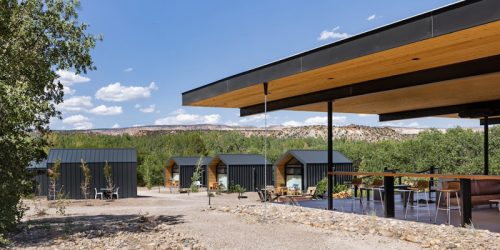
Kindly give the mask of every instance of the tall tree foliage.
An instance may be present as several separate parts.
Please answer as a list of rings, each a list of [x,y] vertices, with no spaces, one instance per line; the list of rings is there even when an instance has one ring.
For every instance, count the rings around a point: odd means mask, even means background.
[[[44,135],[48,132],[49,119],[59,115],[54,106],[61,102],[63,97],[62,86],[57,80],[56,70],[63,69],[72,69],[79,73],[84,73],[94,68],[90,53],[91,49],[95,46],[96,38],[86,33],[88,25],[78,22],[77,8],[80,4],[76,1],[54,0],[0,0],[0,159],[0,200],[0,234],[14,225],[23,216],[23,211],[20,207],[21,196],[29,191],[31,185],[26,167],[30,161],[42,159],[45,155],[44,149],[48,144]]]
[[[483,135],[468,129],[456,128],[450,129],[445,133],[437,130],[431,130],[421,133],[413,138],[402,141],[394,141],[390,140],[370,143],[365,141],[339,140],[334,141],[334,149],[340,151],[353,161],[355,167],[362,171],[383,171],[384,167],[391,169],[398,169],[402,172],[414,172],[428,169],[432,166],[440,168],[442,173],[448,173],[477,174],[482,173],[483,159]],[[56,147],[66,148],[79,147],[132,147],[137,149],[139,162],[138,173],[138,185],[157,185],[154,178],[163,178],[163,169],[168,159],[173,156],[213,156],[219,153],[262,153],[262,138],[257,136],[246,137],[240,133],[215,131],[207,132],[197,132],[193,131],[173,134],[159,134],[140,136],[119,136],[76,134],[51,134]],[[326,149],[326,141],[320,138],[277,138],[269,137],[268,157],[271,162],[275,162],[283,153],[290,149]],[[500,126],[490,128],[490,168],[491,174],[500,174]]]

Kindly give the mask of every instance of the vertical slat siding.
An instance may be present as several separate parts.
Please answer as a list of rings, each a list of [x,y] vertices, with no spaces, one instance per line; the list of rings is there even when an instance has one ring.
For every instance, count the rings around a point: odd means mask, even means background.
[[[189,188],[192,182],[191,179],[194,173],[196,166],[190,165],[181,165],[180,167],[179,165],[180,173],[180,187],[183,188]]]
[[[236,185],[238,184],[243,187],[248,191],[253,192],[257,188],[259,189],[264,188],[265,184],[264,179],[264,165],[230,165],[229,170],[228,181],[229,185]],[[267,185],[274,185],[273,176],[273,169],[272,165],[267,165]],[[255,176],[253,175],[254,170],[255,168]]]
[[[307,175],[306,179],[307,185],[309,187],[316,186],[318,182],[326,176],[327,170],[327,164],[323,164],[311,163],[306,166]],[[349,172],[354,171],[353,165],[350,163],[334,163],[334,167],[336,171],[344,171]],[[338,184],[344,184],[344,182],[352,180],[352,176],[335,176],[336,182]],[[305,190],[307,187],[304,187]]]

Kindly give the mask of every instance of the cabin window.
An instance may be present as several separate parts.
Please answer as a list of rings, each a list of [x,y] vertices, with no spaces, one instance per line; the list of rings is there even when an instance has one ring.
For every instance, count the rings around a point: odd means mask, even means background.
[[[172,173],[172,177],[173,181],[178,182],[180,179],[180,170],[178,165],[174,165],[173,168]]]

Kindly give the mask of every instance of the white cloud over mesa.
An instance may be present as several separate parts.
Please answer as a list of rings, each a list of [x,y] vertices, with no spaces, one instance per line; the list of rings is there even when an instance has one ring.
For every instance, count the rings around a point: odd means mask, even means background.
[[[155,112],[156,108],[156,105],[154,104],[150,105],[146,107],[142,107],[142,105],[138,104],[137,103],[134,107],[140,111],[144,113],[150,113]]]
[[[212,114],[206,115],[192,114],[188,113],[183,109],[179,109],[169,114],[171,115],[164,118],[158,119],[153,123],[156,125],[182,125],[205,124],[216,124],[220,121],[221,117],[219,114]]]
[[[340,26],[336,26],[336,27],[330,30],[323,30],[318,38],[320,41],[331,39],[336,40],[348,38],[349,37],[353,35],[343,32],[338,32],[338,31],[340,28]]]
[[[62,122],[63,124],[67,124],[72,125],[74,129],[79,130],[91,129],[93,126],[88,117],[81,115],[73,115],[63,119]]]
[[[101,88],[97,91],[95,95],[96,99],[107,101],[120,102],[130,101],[131,100],[142,99],[150,97],[153,91],[158,89],[154,82],[152,82],[147,86],[142,87],[138,86],[122,86],[119,82],[109,84],[109,85]]]
[[[79,112],[85,112],[97,115],[118,115],[123,113],[123,110],[121,106],[111,106],[101,105],[94,107],[92,101],[92,97],[88,96],[74,96],[65,100],[61,103],[57,105],[57,110],[58,110],[64,113]]]
[[[285,126],[294,127],[302,126],[321,125],[326,125],[327,123],[327,117],[323,116],[316,116],[305,119],[304,121],[297,121],[293,120],[285,122],[281,125]],[[347,120],[347,116],[333,116],[332,119],[333,123],[337,125],[344,124],[345,124]]]
[[[367,21],[371,21],[375,19],[377,16],[374,14],[371,15],[366,18]]]
[[[79,75],[74,72],[66,70],[57,70],[56,73],[59,77],[56,80],[56,82],[60,82],[63,86],[63,90],[64,94],[69,95],[73,95],[75,92],[75,90],[71,88],[72,85],[78,83],[82,83],[89,82],[90,78],[83,76]]]

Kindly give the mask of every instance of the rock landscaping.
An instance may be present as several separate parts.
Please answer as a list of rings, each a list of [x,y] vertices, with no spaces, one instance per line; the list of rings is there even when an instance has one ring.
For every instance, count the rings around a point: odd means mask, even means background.
[[[487,230],[479,230],[471,227],[467,228],[462,228],[444,225],[436,225],[382,218],[373,216],[334,212],[316,209],[271,204],[267,206],[266,215],[266,222],[272,224],[287,223],[291,222],[334,231],[345,231],[361,235],[377,235],[401,240],[419,244],[422,248],[439,249],[500,249],[500,234],[491,232]],[[243,216],[256,222],[263,221],[264,217],[264,205],[243,205],[232,207],[228,206],[217,208],[220,211]]]
[[[83,216],[77,217],[40,219],[29,221],[20,226],[19,232],[11,237],[12,245],[8,248],[47,249],[191,249],[195,250],[200,249],[206,249],[197,240],[174,231],[173,226],[183,222],[182,218],[171,216],[149,216],[145,214],[144,215],[116,216]]]

